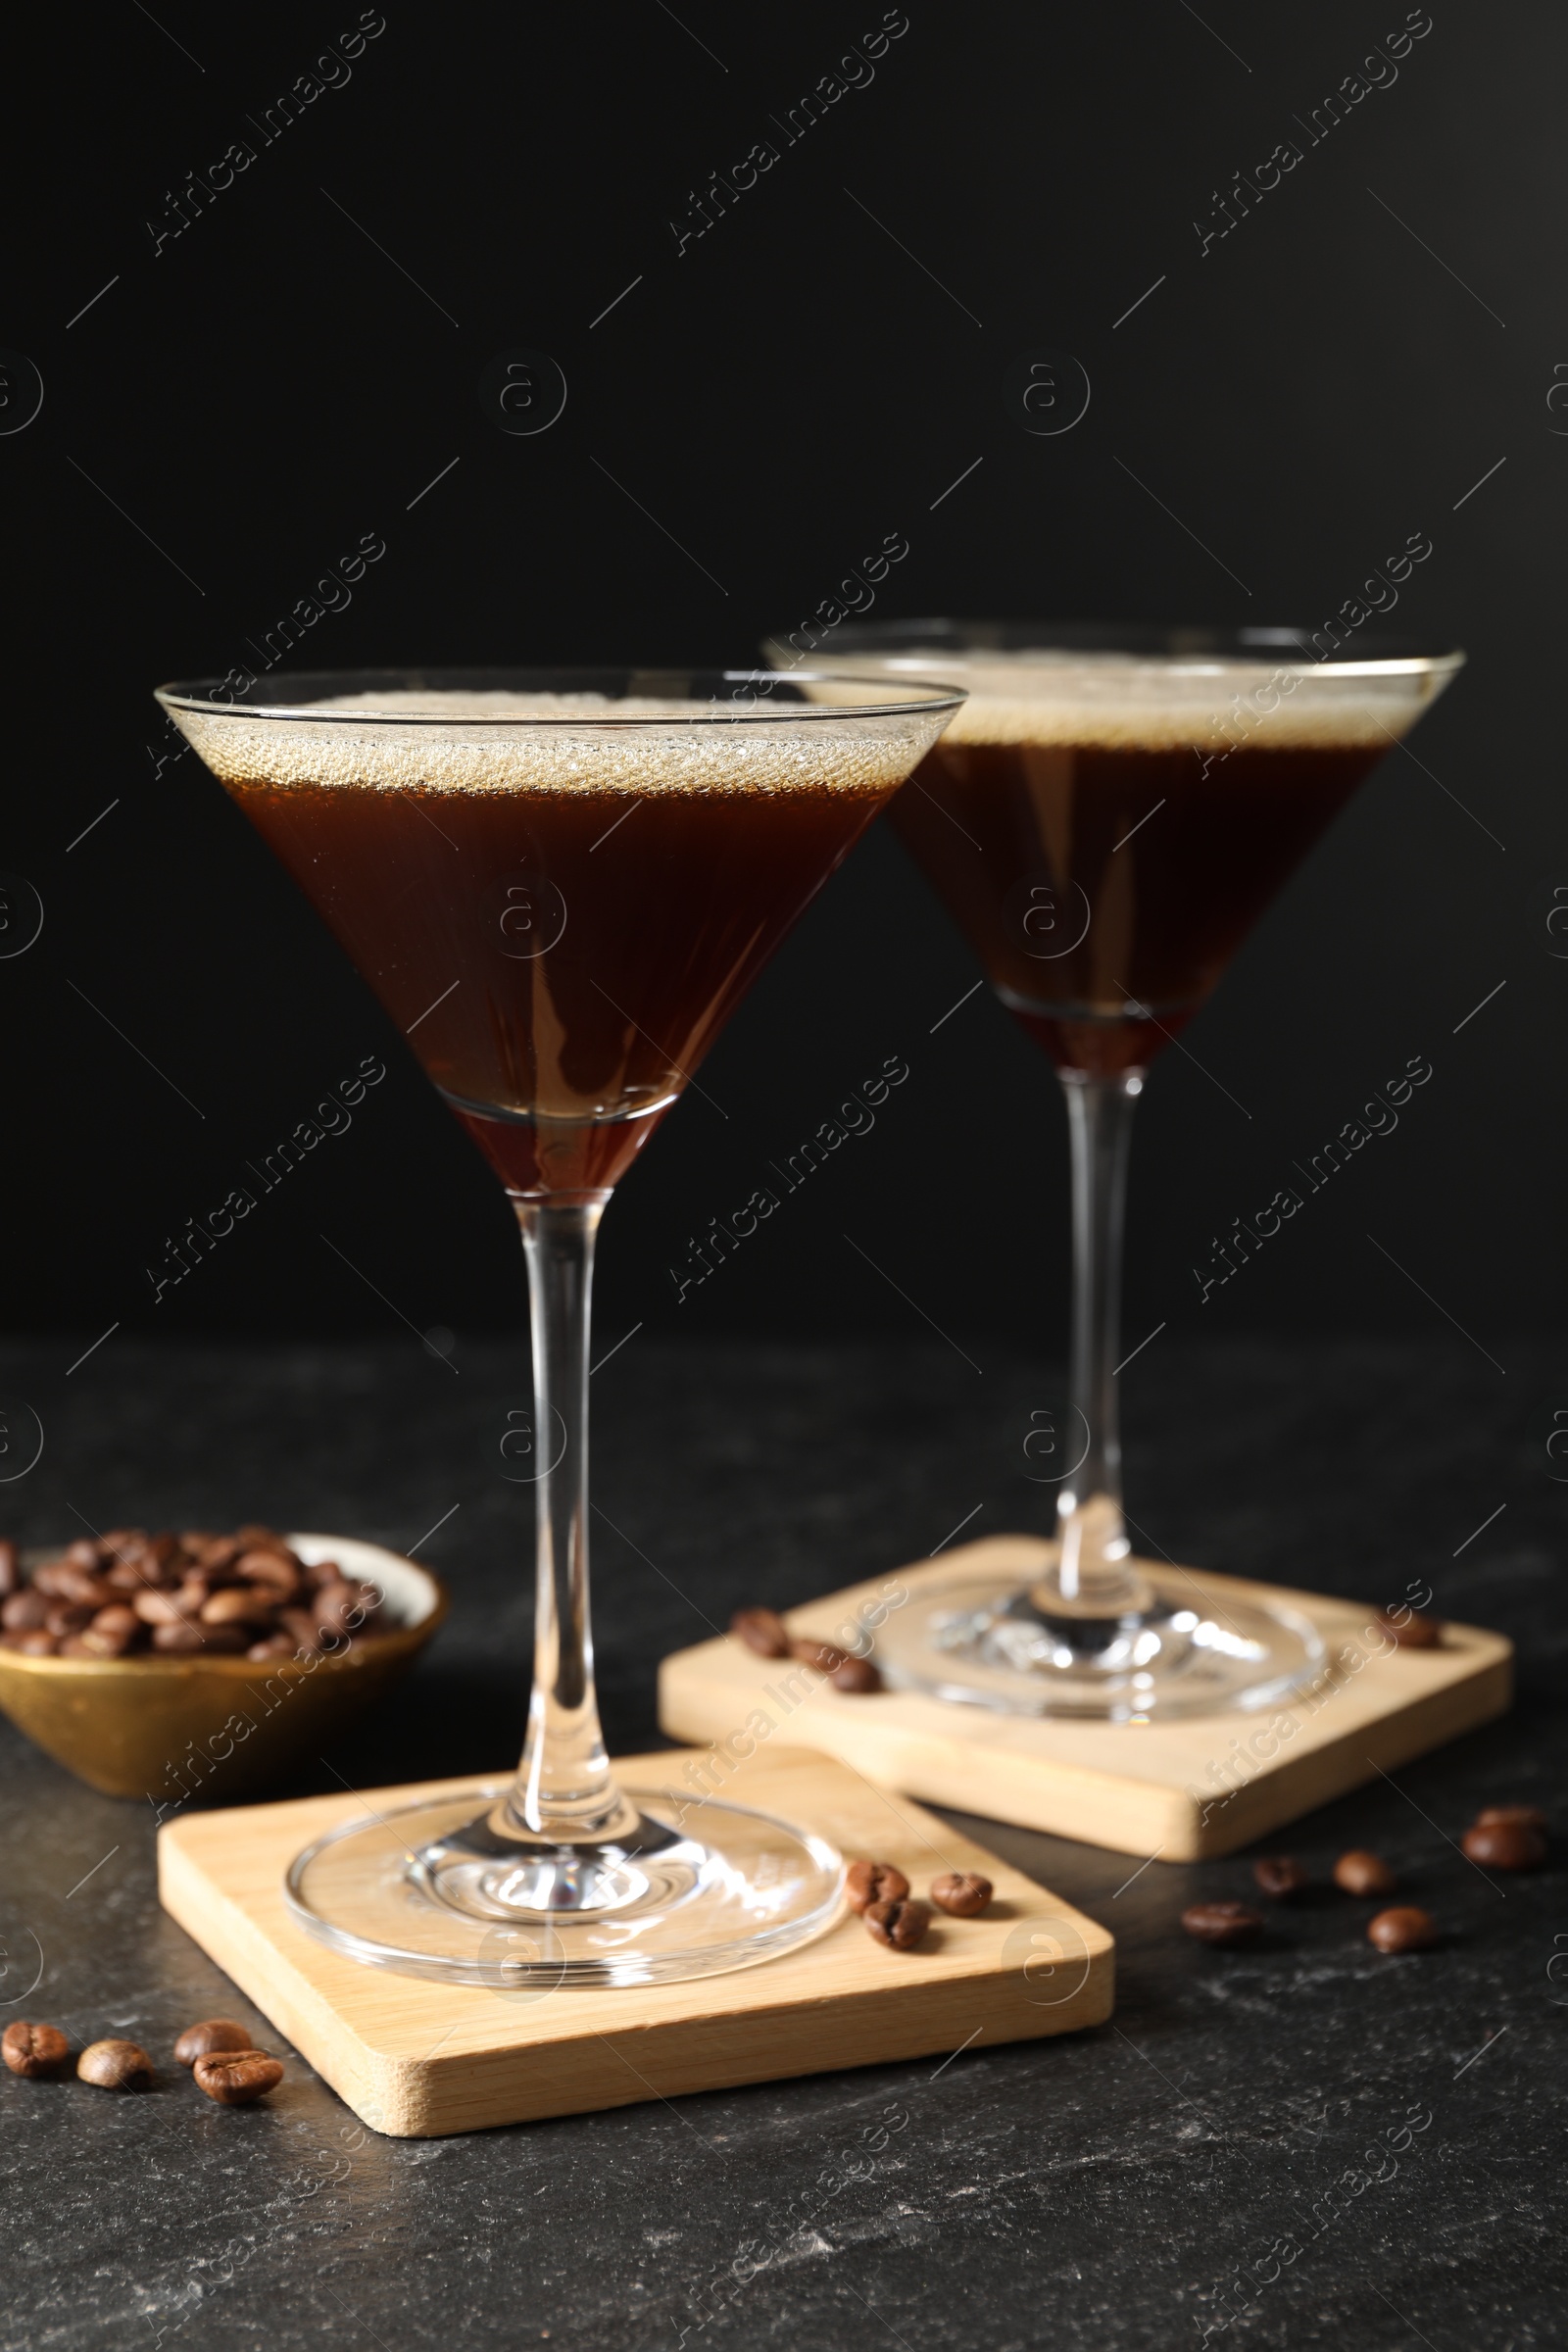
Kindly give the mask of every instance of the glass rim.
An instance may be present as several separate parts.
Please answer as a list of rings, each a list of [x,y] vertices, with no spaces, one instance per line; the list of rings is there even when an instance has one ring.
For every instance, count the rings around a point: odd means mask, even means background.
[[[878,659],[889,670],[902,662],[983,665],[988,656],[1003,662],[1031,653],[1119,659],[1175,676],[1200,676],[1255,667],[1307,677],[1319,674],[1339,679],[1453,675],[1468,660],[1462,648],[1423,653],[1414,640],[1373,632],[1361,638],[1360,649],[1348,658],[1309,653],[1313,631],[1286,625],[1218,627],[1200,625],[955,619],[923,615],[906,620],[847,620],[836,629],[846,660]],[[778,631],[762,641],[770,657],[788,647],[788,635]],[[819,646],[812,659],[830,659]]]
[[[337,692],[428,690],[432,691],[607,692],[617,679],[620,694],[647,699],[695,700],[681,689],[700,679],[769,691],[801,684],[866,686],[875,698],[861,703],[720,704],[689,710],[617,714],[612,710],[575,709],[557,712],[500,710],[463,714],[438,710],[328,709],[308,700],[249,702],[236,694],[221,699],[207,690],[226,687],[233,674],[171,682],[153,689],[156,701],[170,713],[324,725],[430,727],[486,731],[563,728],[619,729],[891,718],[952,712],[968,700],[968,689],[936,681],[909,681],[913,690],[889,699],[886,679],[819,669],[731,669],[715,666],[624,668],[568,664],[520,667],[417,666],[406,669],[348,669],[294,672],[276,681]]]

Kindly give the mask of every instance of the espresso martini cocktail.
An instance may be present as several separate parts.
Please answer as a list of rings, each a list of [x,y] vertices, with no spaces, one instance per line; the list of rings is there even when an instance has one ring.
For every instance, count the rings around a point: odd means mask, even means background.
[[[488,1800],[435,1799],[335,1832],[297,1858],[287,1881],[295,1918],[318,1938],[373,1966],[506,1988],[644,1983],[701,1976],[761,1961],[820,1932],[840,1904],[841,1859],[822,1839],[744,1808],[615,1786],[599,1728],[588,1603],[587,1394],[593,1239],[613,1186],[680,1094],[765,960],[963,699],[940,686],[824,686],[763,674],[600,672],[307,674],[271,681],[275,702],[220,700],[212,680],[163,689],[159,699],[336,934],[506,1187],[518,1216],[530,1277],[537,1473],[535,1674],[519,1776]]]
[[[1449,682],[1463,657],[1347,645],[1344,658],[1321,659],[1302,631],[1114,631],[1011,624],[849,623],[814,666],[879,674],[890,690],[939,678],[966,688],[968,699],[890,808],[894,827],[975,948],[997,995],[1055,1064],[1068,1102],[1073,1170],[1074,1278],[1068,1427],[1058,1430],[1056,1550],[1031,1585],[926,1597],[902,1609],[877,1645],[888,1679],[1004,1711],[1143,1719],[1267,1703],[1316,1670],[1316,1639],[1305,1620],[1283,1610],[1208,1608],[1190,1583],[1134,1561],[1123,1517],[1116,1393],[1122,1216],[1130,1119],[1149,1066],[1198,1013],[1259,916],[1373,766]],[[767,650],[787,675],[788,649],[775,641]]]

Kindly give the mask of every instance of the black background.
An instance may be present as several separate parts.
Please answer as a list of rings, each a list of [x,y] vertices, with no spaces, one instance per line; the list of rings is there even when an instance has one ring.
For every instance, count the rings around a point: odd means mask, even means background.
[[[250,125],[357,14],[208,14],[169,4],[92,22],[34,12],[12,54],[12,272],[0,338],[42,371],[42,412],[0,441],[13,553],[11,752],[0,863],[41,894],[43,934],[0,968],[8,1075],[8,1318],[12,1328],[380,1331],[516,1324],[524,1286],[506,1204],[367,990],[192,755],[167,764],[151,685],[230,665],[368,531],[388,551],[301,649],[301,662],[749,660],[762,630],[796,624],[890,531],[910,542],[877,611],[1320,622],[1415,531],[1435,544],[1401,600],[1398,625],[1469,649],[1470,668],[1301,871],[1148,1093],[1135,1161],[1127,1327],[1448,1329],[1446,1313],[1483,1345],[1557,1318],[1563,964],[1548,954],[1548,888],[1568,867],[1556,735],[1568,417],[1547,405],[1562,352],[1562,22],[1554,11],[1443,7],[1396,72],[1315,145],[1303,120],[1406,15],[1398,5],[911,10],[873,74],[792,146],[774,122],[882,20],[879,7],[452,13],[389,6],[351,73],[270,145]],[[841,1335],[1001,1331],[1057,1352],[1067,1267],[1064,1128],[1049,1068],[983,990],[966,949],[881,825],[804,921],[702,1073],[640,1164],[606,1226],[599,1327]],[[911,1070],[877,1121],[684,1306],[668,1276],[688,1234],[728,1209],[889,1054]],[[354,1122],[160,1306],[144,1269],[367,1053],[390,1068]],[[1395,1135],[1370,1145],[1247,1275],[1200,1306],[1192,1268],[1414,1054],[1435,1067]],[[1093,387],[1083,421],[1054,439],[1020,431],[1001,396],[1009,364],[1041,349],[1075,353]],[[560,421],[532,438],[499,431],[477,396],[487,364],[516,347],[553,354],[569,387]],[[732,211],[676,254],[692,192],[768,138],[780,159]],[[1253,215],[1200,252],[1219,189],[1292,138],[1303,159]],[[257,161],[155,256],[170,194],[240,137]]]

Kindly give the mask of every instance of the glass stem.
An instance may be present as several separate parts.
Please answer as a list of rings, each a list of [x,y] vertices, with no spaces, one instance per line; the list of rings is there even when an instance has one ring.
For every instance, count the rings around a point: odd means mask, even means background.
[[[1091,1617],[1114,1616],[1141,1603],[1142,1583],[1128,1565],[1129,1548],[1121,1508],[1121,1460],[1116,1389],[1126,1176],[1133,1110],[1143,1086],[1143,1073],[1131,1070],[1108,1078],[1065,1070],[1062,1077],[1068,1111],[1071,1152],[1074,1253],[1070,1380],[1073,1451],[1087,1440],[1087,1451],[1056,1496],[1060,1552],[1054,1596],[1076,1614]]]
[[[588,1505],[588,1394],[591,1286],[597,1229],[610,1196],[606,1193],[539,1200],[514,1200],[529,1276],[534,1394],[533,1428],[542,1465],[537,1481],[535,1664],[528,1727],[518,1777],[497,1826],[518,1837],[562,1844],[613,1841],[634,1832],[638,1818],[612,1779],[597,1709],[589,1585]]]

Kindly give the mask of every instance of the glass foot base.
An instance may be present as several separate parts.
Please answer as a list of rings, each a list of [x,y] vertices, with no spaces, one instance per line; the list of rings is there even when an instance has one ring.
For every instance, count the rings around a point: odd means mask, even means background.
[[[1324,1642],[1308,1619],[1286,1606],[1213,1602],[1181,1576],[1147,1575],[1152,1603],[1146,1611],[1109,1619],[1048,1613],[1014,1581],[971,1582],[914,1594],[877,1637],[876,1660],[888,1685],[1008,1714],[1145,1722],[1275,1704],[1315,1677],[1325,1658]]]
[[[339,1827],[301,1851],[286,1874],[286,1894],[294,1919],[313,1937],[365,1964],[410,1975],[485,1986],[509,1998],[531,2002],[562,1986],[600,1986],[680,1981],[756,1965],[819,1936],[839,1915],[843,1861],[829,1841],[748,1809],[657,1790],[626,1789],[641,1818],[638,1834],[615,1846],[529,1847],[495,1836],[487,1809],[508,1793],[503,1786],[431,1799]]]

